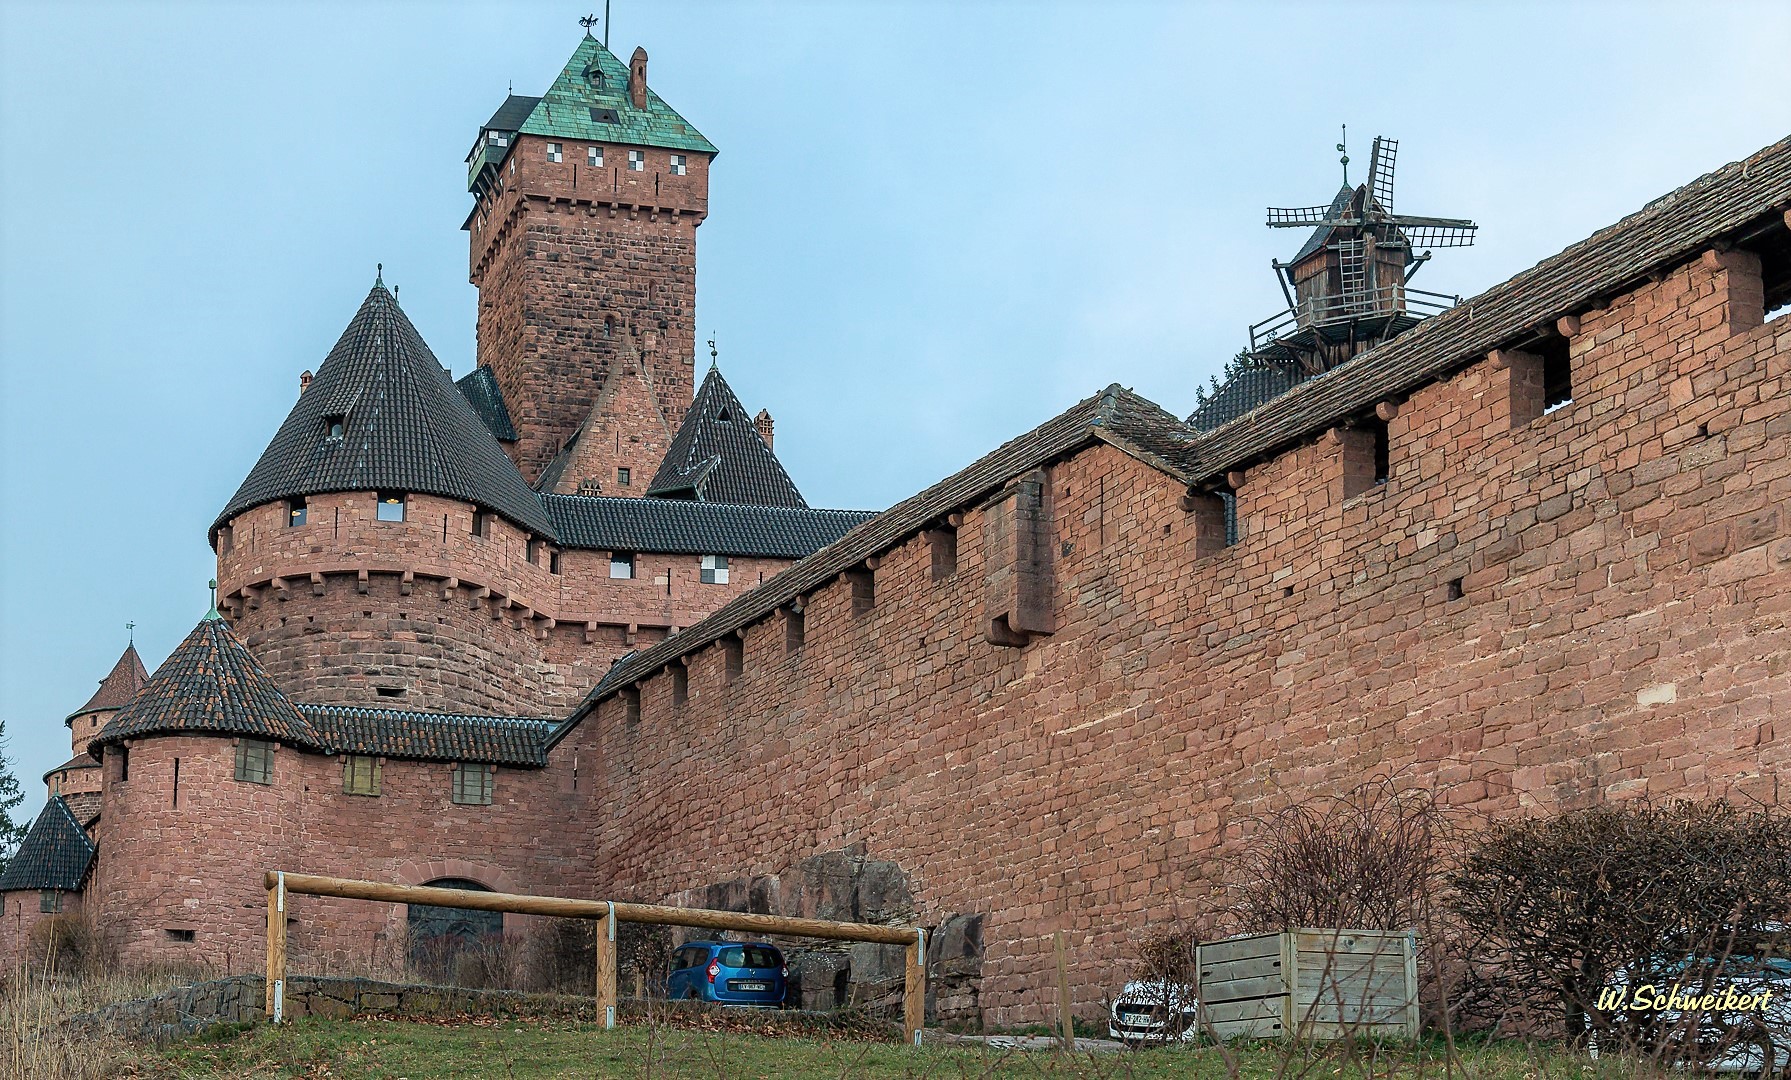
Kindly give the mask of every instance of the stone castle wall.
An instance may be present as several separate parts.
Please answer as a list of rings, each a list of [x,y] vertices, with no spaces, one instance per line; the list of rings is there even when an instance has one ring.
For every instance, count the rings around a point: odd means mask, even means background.
[[[561,163],[547,160],[548,139],[520,135],[500,171],[500,182],[476,209],[469,224],[470,278],[479,289],[478,357],[496,375],[520,439],[511,452],[531,483],[585,421],[612,367],[633,360],[650,370],[661,412],[674,431],[694,395],[696,232],[707,212],[708,158],[689,152],[684,176],[670,173],[669,151],[647,148],[644,170],[627,169],[627,146],[562,141]],[[597,169],[585,164],[590,146],[602,148],[605,165]],[[605,493],[642,494],[646,477],[634,487]]]
[[[305,526],[289,527],[283,502],[250,509],[228,523],[229,545],[219,552],[220,605],[232,627],[288,695],[298,702],[370,705],[431,711],[539,715],[569,712],[619,657],[693,623],[788,564],[790,560],[733,558],[728,585],[702,583],[699,556],[638,553],[634,580],[611,579],[609,552],[577,550],[556,551],[495,514],[485,515],[484,536],[473,533],[474,507],[436,496],[411,495],[403,522],[378,521],[372,491],[311,496]]]
[[[1241,542],[1214,546],[1206,499],[1183,506],[1184,485],[1116,448],[1099,443],[1030,477],[1051,564],[1029,585],[1015,582],[1012,497],[964,508],[948,573],[924,533],[808,598],[799,648],[780,613],[745,630],[737,664],[720,642],[690,657],[682,696],[666,671],[603,703],[574,735],[592,742],[602,800],[590,848],[601,892],[663,898],[792,866],[819,853],[854,847],[907,873],[920,922],[984,912],[981,1007],[991,1023],[1038,1021],[1052,1015],[1052,931],[1069,931],[1076,1009],[1089,1017],[1121,982],[1133,934],[1209,891],[1260,812],[1388,775],[1477,813],[1511,814],[1642,795],[1723,795],[1777,802],[1791,742],[1791,318],[1763,324],[1757,261],[1712,253],[1560,327],[1569,335],[1574,401],[1532,420],[1529,359],[1497,353],[1389,405],[1390,479],[1356,494],[1360,433],[1340,430],[1249,470],[1238,491]],[[1044,581],[1043,612],[1013,599]]]

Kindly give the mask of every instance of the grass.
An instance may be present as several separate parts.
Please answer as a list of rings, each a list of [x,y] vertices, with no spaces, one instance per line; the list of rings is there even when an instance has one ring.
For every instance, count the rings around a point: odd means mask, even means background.
[[[923,1048],[845,1038],[790,1037],[658,1023],[633,1023],[613,1031],[561,1021],[466,1019],[442,1022],[304,1019],[276,1028],[264,1025],[211,1038],[192,1039],[143,1057],[140,1075],[185,1080],[248,1077],[343,1077],[415,1080],[535,1080],[548,1077],[733,1078],[984,1078],[1033,1077],[1144,1080],[1173,1077],[1201,1080],[1406,1080],[1447,1075],[1472,1080],[1633,1080],[1634,1070],[1609,1060],[1595,1064],[1576,1054],[1547,1051],[1516,1042],[1464,1048],[1451,1071],[1442,1045],[1290,1047],[1163,1049],[1100,1055],[995,1050],[977,1046],[928,1046]]]

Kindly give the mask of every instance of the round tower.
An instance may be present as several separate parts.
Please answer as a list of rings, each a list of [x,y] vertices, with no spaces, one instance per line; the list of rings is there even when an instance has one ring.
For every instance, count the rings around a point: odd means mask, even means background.
[[[567,706],[577,695],[545,655],[563,592],[561,555],[545,508],[382,283],[377,283],[211,531],[220,582],[219,609],[284,692],[297,702],[366,705],[444,712],[535,714]]]
[[[98,763],[88,752],[90,742],[117,712],[132,700],[147,681],[148,675],[132,642],[126,649],[89,700],[65,719],[71,737],[71,758],[44,775],[50,796],[60,795],[71,800],[71,805],[84,824],[86,809],[97,810],[98,794],[101,788],[101,776]]]

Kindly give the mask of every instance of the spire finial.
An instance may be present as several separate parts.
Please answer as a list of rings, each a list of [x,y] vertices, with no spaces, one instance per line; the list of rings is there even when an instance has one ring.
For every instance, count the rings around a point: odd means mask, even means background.
[[[1349,158],[1347,154],[1347,124],[1343,124],[1342,129],[1342,139],[1337,145],[1337,149],[1341,155],[1340,160],[1343,172],[1343,183],[1345,187],[1349,187],[1348,170]]]
[[[383,287],[383,263],[376,263],[376,287]]]
[[[593,36],[591,33],[591,27],[595,25],[598,21],[597,17],[593,14],[588,14],[578,20],[580,25],[585,29],[585,37],[589,38]]]
[[[208,621],[220,620],[221,616],[217,608],[217,591],[218,583],[215,578],[208,581],[208,585],[211,595],[211,603],[210,608],[204,618]]]
[[[134,630],[135,620],[126,622],[126,626],[128,638],[127,645],[134,646]]]
[[[715,340],[712,336],[707,342],[711,355],[711,370],[715,370],[717,366],[718,351]]]

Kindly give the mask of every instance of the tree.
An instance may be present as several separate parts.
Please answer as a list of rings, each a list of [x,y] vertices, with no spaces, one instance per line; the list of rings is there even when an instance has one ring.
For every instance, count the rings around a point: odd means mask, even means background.
[[[29,827],[29,822],[15,822],[12,815],[24,800],[24,794],[14,772],[14,766],[6,751],[7,743],[4,720],[0,718],[0,874],[4,871]]]

